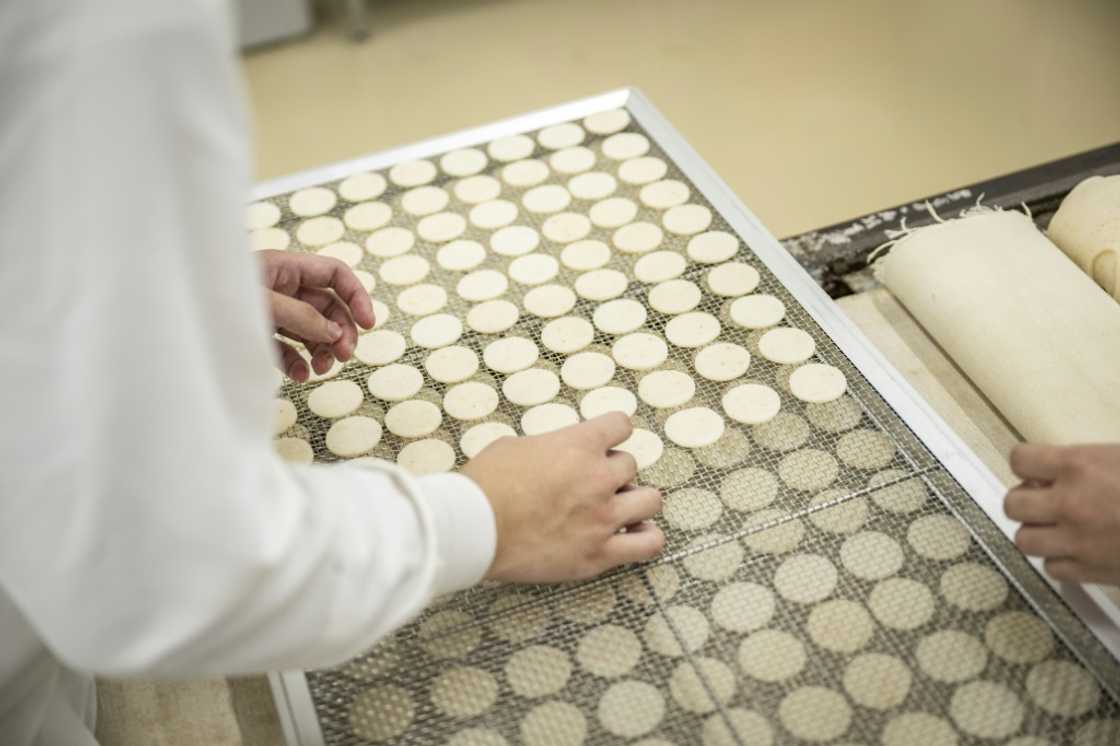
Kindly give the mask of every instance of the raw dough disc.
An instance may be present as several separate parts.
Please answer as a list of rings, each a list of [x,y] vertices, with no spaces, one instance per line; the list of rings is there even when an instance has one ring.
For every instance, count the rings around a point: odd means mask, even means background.
[[[448,389],[443,398],[443,407],[448,414],[456,419],[464,421],[477,420],[489,415],[497,408],[499,401],[498,393],[489,385],[475,381],[464,382]]]
[[[419,236],[430,243],[442,243],[458,238],[466,229],[466,219],[457,213],[447,212],[441,212],[421,218],[416,229]]]
[[[501,183],[496,179],[490,176],[481,174],[461,179],[454,187],[455,196],[462,202],[469,204],[476,204],[497,198],[501,192]]]
[[[655,463],[641,469],[640,477],[643,482],[651,485],[666,489],[683,485],[696,473],[696,461],[690,453],[682,449],[670,447],[664,450]]]
[[[612,197],[598,202],[592,206],[588,212],[591,222],[597,227],[610,229],[619,228],[634,220],[638,212],[638,207],[633,201],[623,197]]]
[[[699,350],[694,359],[694,367],[699,375],[711,381],[722,382],[732,381],[745,375],[750,363],[750,354],[745,348],[739,345],[727,342],[717,342]]]
[[[852,653],[865,647],[871,639],[874,630],[872,619],[862,604],[846,599],[834,599],[815,606],[810,613],[806,625],[809,636],[818,647],[837,653]]]
[[[447,304],[447,293],[442,287],[428,283],[413,286],[401,292],[397,298],[397,306],[405,313],[414,316],[425,316],[441,310]]]
[[[361,388],[354,382],[347,380],[337,380],[322,384],[312,391],[308,397],[308,408],[315,414],[321,417],[333,419],[343,417],[353,413],[362,404],[363,396]]]
[[[440,160],[440,166],[447,175],[454,177],[464,177],[473,175],[478,173],[486,167],[488,160],[483,152],[474,148],[467,148],[449,152],[443,155]]]
[[[743,562],[744,551],[738,542],[718,534],[712,534],[697,538],[688,544],[688,550],[708,547],[688,554],[683,560],[683,564],[688,573],[699,580],[705,580],[713,582],[722,582],[733,576]]]
[[[1026,678],[1026,691],[1032,701],[1041,709],[1053,715],[1069,718],[1079,717],[1096,708],[1100,701],[1100,689],[1092,675],[1078,664],[1064,660],[1048,660],[1032,667]]]
[[[514,187],[525,188],[531,187],[544,182],[549,176],[549,167],[542,161],[534,159],[526,159],[514,162],[504,167],[501,172],[502,178],[506,183]]]
[[[510,225],[517,218],[518,209],[515,204],[506,200],[497,199],[476,205],[469,211],[469,219],[472,224],[482,229],[493,230]]]
[[[649,370],[657,367],[667,360],[668,348],[665,342],[659,337],[643,332],[637,332],[619,338],[612,347],[612,355],[615,361],[624,368],[639,371]]]
[[[906,478],[909,473],[894,469],[885,469],[874,474],[868,481],[868,487],[878,488],[871,496],[874,502],[883,510],[893,513],[911,513],[920,509],[925,505],[928,497],[927,490],[918,478]]]
[[[354,203],[378,198],[385,190],[388,184],[382,174],[366,172],[352,175],[340,183],[338,190],[340,195],[346,200]]]
[[[473,458],[485,448],[495,441],[503,437],[516,437],[518,433],[511,427],[503,423],[495,422],[488,422],[473,426],[464,433],[460,440],[460,448],[468,458]]]
[[[864,653],[849,661],[844,673],[843,680],[844,688],[853,701],[862,706],[878,710],[887,710],[901,705],[909,694],[912,678],[910,671],[898,658],[880,653]]]
[[[665,701],[658,689],[648,683],[637,681],[623,681],[611,685],[600,699],[597,712],[599,720],[605,730],[615,735],[630,738],[640,736],[650,732],[661,722],[665,712]]]
[[[712,444],[720,438],[724,431],[724,421],[718,413],[707,407],[693,407],[673,413],[665,422],[664,429],[666,436],[676,444],[686,448],[696,448]]]
[[[687,185],[680,181],[668,179],[648,184],[641,189],[639,197],[643,204],[651,208],[663,210],[686,203],[690,195],[690,191]]]
[[[744,512],[759,510],[771,504],[777,495],[779,484],[777,479],[772,472],[758,467],[748,467],[728,474],[721,484],[720,495],[725,504],[732,509]]]
[[[868,500],[862,496],[843,500],[830,507],[812,512],[809,517],[814,524],[822,530],[837,534],[850,534],[862,528],[868,518]],[[836,488],[822,492],[814,497],[808,504],[812,507],[834,502],[841,498],[848,498],[849,489]]]
[[[523,285],[535,286],[545,283],[553,279],[558,273],[560,268],[558,260],[550,255],[539,253],[532,253],[513,259],[508,268],[508,275],[515,281]]]
[[[321,216],[306,220],[299,225],[296,235],[298,240],[303,244],[310,247],[322,246],[337,241],[342,238],[345,233],[343,222],[332,216]]]
[[[584,127],[590,132],[601,135],[608,135],[625,129],[631,120],[630,114],[624,109],[613,109],[608,111],[597,112],[587,116],[583,121]]]
[[[465,666],[453,668],[440,674],[432,685],[431,692],[431,701],[439,711],[448,716],[460,718],[474,717],[484,712],[494,704],[498,695],[498,684],[494,676],[488,672],[478,668]]]
[[[430,377],[437,382],[448,384],[459,383],[471,377],[478,371],[479,365],[478,356],[470,349],[462,346],[454,345],[435,350],[428,355],[425,361],[424,366]]]
[[[567,187],[573,196],[582,200],[599,200],[605,198],[614,192],[617,187],[617,182],[613,176],[604,172],[586,172],[573,177],[568,182]]]
[[[782,597],[798,603],[807,604],[820,602],[832,594],[837,584],[838,576],[836,569],[830,560],[820,555],[810,554],[797,554],[783,561],[774,574],[774,587]]]
[[[764,627],[771,619],[775,610],[775,601],[773,593],[764,586],[748,582],[736,582],[721,587],[712,600],[710,610],[711,617],[716,624],[726,630],[737,633],[744,633]]]
[[[692,311],[700,302],[702,295],[699,287],[690,281],[681,279],[675,279],[660,283],[651,288],[648,294],[648,299],[650,306],[661,313],[674,315]]]
[[[642,283],[658,283],[678,278],[687,269],[687,262],[683,256],[675,251],[665,250],[660,250],[641,256],[634,265],[634,276]]]
[[[365,690],[356,696],[350,706],[349,719],[351,730],[359,737],[376,743],[394,741],[410,727],[415,714],[415,706],[408,692],[404,689],[394,686],[377,686]]]
[[[401,199],[401,205],[405,212],[418,216],[430,215],[442,211],[448,204],[451,198],[446,191],[438,187],[430,186],[421,186],[406,192]]]
[[[594,327],[585,319],[573,316],[568,316],[555,319],[545,324],[541,331],[541,342],[545,347],[554,352],[567,355],[585,348],[591,344],[594,338]]]
[[[702,233],[690,239],[686,249],[690,258],[701,264],[718,264],[731,258],[738,252],[739,244],[738,238],[730,233],[718,230]]]
[[[436,177],[438,172],[436,166],[427,160],[413,160],[399,163],[393,166],[389,172],[389,180],[400,187],[413,187],[428,183]]]
[[[364,256],[364,253],[361,247],[353,243],[344,241],[330,244],[316,251],[316,255],[337,259],[352,268],[358,265]]]
[[[835,481],[839,473],[839,467],[833,455],[819,449],[808,448],[785,455],[779,464],[778,473],[784,483],[794,489],[810,492],[815,492],[828,487]]]
[[[988,654],[983,644],[971,634],[952,629],[945,629],[936,631],[920,640],[915,649],[914,656],[923,673],[936,681],[953,684],[962,682],[977,676],[985,669],[988,659]]]
[[[958,746],[959,738],[955,730],[943,719],[924,712],[907,712],[892,718],[883,729],[881,740],[882,746],[911,746],[916,743],[925,746]],[[1009,743],[1008,746],[1027,746]]]
[[[502,385],[502,392],[506,399],[518,406],[534,406],[551,400],[557,396],[560,390],[560,381],[556,374],[548,370],[537,368],[530,368],[510,375]]]
[[[1120,742],[1120,719],[1092,719],[1082,725],[1077,731],[1074,738],[1074,746],[1099,746],[1103,744],[1114,744]]]
[[[451,471],[454,467],[456,458],[453,448],[444,441],[436,439],[425,439],[410,443],[402,448],[397,455],[397,463],[412,474],[418,476]]]
[[[801,366],[792,372],[789,379],[789,385],[791,393],[800,400],[809,403],[826,403],[837,399],[845,393],[847,385],[846,379],[840,370],[830,365],[814,363]]]
[[[437,263],[443,268],[450,271],[467,271],[475,268],[485,260],[486,250],[479,242],[471,240],[460,239],[451,242],[441,247],[436,256]]]
[[[643,156],[648,152],[650,145],[649,141],[643,134],[628,132],[620,132],[605,139],[602,144],[603,155],[613,160],[627,160]]]
[[[457,732],[447,740],[446,746],[508,746],[508,741],[498,732],[485,728],[471,727]]]
[[[490,247],[496,253],[503,256],[520,256],[534,251],[540,245],[540,235],[536,230],[530,227],[521,225],[510,225],[499,229],[490,236]]]
[[[968,611],[990,611],[1002,605],[1008,595],[1008,586],[1006,580],[998,573],[990,568],[975,562],[967,562],[952,566],[942,574],[940,581],[940,590],[945,599],[955,606]]]
[[[749,265],[739,262],[729,262],[713,267],[707,274],[707,285],[717,295],[725,297],[739,297],[751,292],[758,286],[760,279],[759,272]]]
[[[507,300],[494,300],[484,302],[474,306],[468,311],[466,319],[468,325],[472,330],[484,334],[495,334],[503,332],[513,327],[519,319],[520,313],[516,305]]]
[[[252,231],[249,236],[250,240],[250,246],[252,251],[258,251],[271,249],[283,251],[289,247],[291,240],[288,232],[281,228],[272,227],[272,228],[261,229]]]
[[[614,608],[617,602],[617,598],[611,583],[595,583],[584,588],[576,593],[559,598],[557,613],[561,618],[571,622],[583,625],[596,625],[606,619]]]
[[[273,420],[274,426],[273,436],[279,435],[292,427],[297,422],[297,412],[292,402],[287,399],[276,399],[274,402],[275,407]]]
[[[616,368],[614,361],[607,355],[597,352],[582,352],[571,356],[562,364],[560,374],[564,383],[574,389],[581,390],[586,390],[598,387],[606,384],[613,378]]]
[[[692,378],[686,374],[675,370],[658,370],[643,376],[639,383],[638,394],[643,401],[655,408],[674,408],[682,405],[689,401],[695,394],[696,387]]]
[[[362,416],[350,416],[334,422],[328,431],[325,440],[327,449],[336,455],[345,458],[361,455],[371,450],[380,442],[382,433],[381,425],[374,419]]]
[[[635,428],[627,439],[613,449],[628,453],[634,457],[640,471],[651,466],[660,459],[664,451],[664,447],[660,438],[653,432],[640,428]]]
[[[724,395],[721,402],[724,410],[731,419],[742,424],[759,425],[773,420],[779,412],[781,404],[779,395],[772,389],[764,385],[747,383],[736,386],[728,390]]]
[[[647,313],[644,306],[637,301],[630,299],[617,299],[599,305],[593,313],[593,320],[596,327],[605,333],[614,335],[631,333],[641,327],[647,319]]]
[[[393,211],[389,206],[381,202],[363,202],[348,208],[343,215],[343,220],[346,226],[356,231],[372,231],[380,228],[388,224],[392,217]]]
[[[663,231],[657,225],[646,222],[634,222],[623,226],[614,231],[612,238],[612,243],[619,251],[629,254],[640,254],[652,251],[660,245],[663,239]]]
[[[609,247],[601,241],[593,239],[589,239],[574,242],[566,246],[561,253],[561,262],[569,269],[582,272],[602,268],[610,259],[611,253]]]
[[[907,529],[907,540],[914,551],[925,558],[940,561],[955,559],[964,554],[970,548],[971,540],[968,531],[961,522],[948,515],[930,515],[916,519]]]
[[[708,641],[710,629],[706,616],[692,606],[676,605],[667,608],[660,614],[650,617],[645,626],[643,636],[647,647],[658,654],[668,657],[681,657],[685,652],[695,653]]]
[[[916,629],[929,621],[933,614],[934,602],[932,594],[924,584],[907,578],[895,577],[880,582],[872,589],[867,603],[874,617],[886,627],[906,631]]]
[[[537,140],[541,146],[551,150],[557,150],[581,144],[585,136],[583,129],[578,123],[568,122],[541,129],[537,134]]]
[[[680,235],[694,235],[706,230],[712,222],[712,213],[707,207],[695,204],[683,204],[669,209],[663,214],[662,223],[668,232]]]
[[[522,196],[522,205],[531,213],[553,213],[566,209],[571,202],[572,196],[564,187],[553,184],[545,184],[531,189]]]
[[[606,301],[622,295],[627,289],[629,282],[625,274],[613,269],[599,269],[581,274],[575,281],[574,288],[579,296],[592,301]]]
[[[785,306],[778,298],[767,294],[756,294],[739,298],[733,302],[730,308],[730,315],[734,323],[746,329],[762,329],[774,326],[780,322],[785,316]]]
[[[313,462],[314,454],[309,442],[301,438],[291,437],[285,437],[274,440],[274,448],[279,457],[287,462],[308,464]]]
[[[408,364],[394,363],[377,369],[370,374],[367,380],[367,387],[371,394],[376,398],[392,402],[405,400],[415,395],[423,385],[423,375],[419,370]]]
[[[380,278],[387,284],[398,286],[410,285],[418,282],[426,277],[431,269],[427,260],[422,257],[411,254],[407,254],[386,260],[381,265],[379,271]]]
[[[465,300],[472,302],[491,300],[503,294],[508,288],[508,281],[505,275],[497,270],[489,269],[480,269],[461,277],[456,286],[456,290],[459,296]]]
[[[992,739],[1009,737],[1020,729],[1024,715],[1024,708],[1018,696],[1004,685],[988,681],[974,681],[958,687],[954,692],[950,701],[949,714],[960,729],[974,736]]]
[[[553,701],[536,706],[521,720],[520,733],[523,744],[535,746],[581,746],[586,739],[587,729],[586,719],[578,708],[566,702]]]
[[[355,270],[353,275],[358,279],[364,290],[368,294],[372,293],[376,285],[376,278],[370,272],[362,270]]]
[[[655,599],[666,604],[676,593],[680,587],[680,579],[676,570],[671,565],[655,565],[644,571],[622,576],[620,583],[622,594],[635,604],[649,609],[655,605]]]
[[[744,639],[738,649],[738,660],[740,668],[746,675],[758,680],[768,682],[779,682],[797,675],[804,668],[807,658],[804,647],[798,639],[787,632],[770,629],[764,629],[753,633]]]
[[[902,567],[904,558],[901,546],[891,537],[883,533],[875,531],[864,531],[848,537],[841,546],[840,557],[845,569],[853,575],[865,580],[879,580],[896,574]]]
[[[614,678],[628,673],[638,662],[642,653],[642,643],[632,631],[618,625],[608,624],[593,629],[583,636],[579,643],[576,655],[577,662],[583,669],[597,676],[605,678]]]
[[[736,680],[733,672],[725,663],[712,658],[700,657],[691,662],[687,661],[678,664],[670,678],[669,685],[673,697],[684,710],[701,714],[707,714],[730,701],[735,692]]]
[[[294,192],[289,199],[288,205],[291,212],[295,215],[302,217],[311,217],[327,213],[336,205],[337,199],[333,191],[324,187],[311,187]]]
[[[527,157],[532,153],[536,146],[535,142],[528,136],[521,134],[498,138],[490,143],[487,148],[490,157],[503,162],[517,161]]]
[[[497,638],[516,645],[543,636],[551,621],[551,611],[546,599],[541,596],[532,596],[512,591],[505,591],[489,608],[490,629]]]
[[[614,385],[595,389],[585,394],[580,400],[580,412],[584,419],[590,419],[611,412],[621,412],[631,417],[637,410],[637,400],[633,393],[626,389]]]
[[[695,348],[702,347],[712,342],[718,337],[721,330],[720,324],[716,317],[706,312],[692,311],[676,316],[667,323],[664,329],[665,336],[674,345],[685,348]]]
[[[403,438],[415,438],[424,437],[434,432],[442,422],[442,415],[438,406],[427,401],[421,400],[408,400],[393,405],[385,415],[385,426],[392,433]]]
[[[838,400],[821,404],[807,404],[804,411],[810,422],[819,429],[832,433],[839,433],[850,429],[858,425],[862,418],[862,413],[859,407],[850,396],[842,395]]]
[[[783,726],[795,737],[806,741],[819,742],[835,739],[847,732],[851,722],[852,715],[851,708],[841,695],[829,689],[817,686],[805,686],[794,691],[784,697],[779,706],[779,717]]]
[[[851,467],[867,470],[877,470],[885,468],[893,459],[895,452],[895,445],[888,436],[882,433],[866,429],[856,429],[841,436],[836,448],[837,454],[842,461]]]
[[[672,493],[666,498],[663,515],[671,526],[684,530],[698,530],[709,528],[719,519],[722,512],[722,503],[715,494],[707,490],[696,488],[684,488]]]
[[[497,372],[507,374],[526,369],[533,365],[539,357],[539,349],[533,341],[524,337],[512,336],[494,341],[487,345],[483,352],[483,360],[489,368]]]
[[[546,645],[534,645],[517,651],[510,657],[505,666],[506,679],[514,693],[527,698],[538,698],[553,694],[563,689],[571,675],[572,666],[567,654],[557,648]]]
[[[667,164],[662,160],[655,157],[647,156],[629,159],[620,164],[618,171],[619,178],[624,182],[634,185],[641,185],[656,181],[664,177],[668,170]]]
[[[742,539],[743,544],[755,552],[765,554],[782,554],[790,552],[797,548],[804,536],[804,526],[800,520],[791,518],[785,511],[774,509],[765,509],[751,515],[746,522],[746,527],[751,528],[766,526],[770,527],[749,533]]]
[[[693,454],[699,462],[714,469],[726,469],[738,465],[746,459],[751,450],[750,442],[746,435],[738,429],[727,428],[722,437],[712,445],[694,450]]]
[[[701,731],[701,746],[738,746],[743,743],[753,746],[770,746],[774,743],[773,730],[766,718],[753,711],[736,707],[712,715],[705,721]],[[734,730],[733,734],[725,721],[729,721]],[[644,744],[641,746],[654,746],[651,744]]]
[[[564,212],[553,215],[547,219],[541,227],[541,231],[546,238],[556,243],[570,243],[585,238],[591,230],[591,222],[585,215],[571,212]]]
[[[549,166],[558,173],[570,175],[587,171],[594,167],[596,157],[593,151],[583,146],[576,146],[555,152],[549,158]]]
[[[525,412],[521,419],[522,432],[527,435],[538,435],[558,430],[576,424],[580,421],[578,413],[568,405],[553,402],[535,406]]]
[[[771,330],[762,335],[758,343],[759,353],[768,360],[780,364],[797,364],[803,362],[812,356],[815,351],[815,343],[812,337],[802,330],[788,327],[779,327]]]
[[[415,236],[410,230],[401,227],[392,226],[377,231],[369,235],[365,242],[366,251],[375,257],[386,258],[399,256],[409,251],[415,245]]]
[[[325,373],[320,374],[311,369],[309,356],[306,353],[306,349],[299,352],[308,365],[310,372],[306,383],[315,383],[336,377],[341,371],[344,364],[336,359],[332,361],[331,365]],[[377,314],[377,306],[373,309]]]
[[[1020,611],[1013,611],[996,616],[986,624],[984,638],[987,645],[995,655],[1011,663],[1036,663],[1050,656],[1054,649],[1054,640],[1053,635],[1046,623],[1032,614]]]

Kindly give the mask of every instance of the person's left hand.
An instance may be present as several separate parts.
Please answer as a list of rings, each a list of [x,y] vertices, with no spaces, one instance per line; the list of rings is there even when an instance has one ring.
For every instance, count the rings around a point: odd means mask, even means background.
[[[337,259],[315,255],[271,250],[255,252],[261,266],[274,328],[280,335],[305,345],[311,356],[311,368],[320,374],[325,373],[335,360],[346,361],[352,354],[357,341],[357,324],[369,330],[375,323],[371,301],[361,284],[347,265]],[[306,381],[310,374],[307,364],[294,347],[278,339],[283,370],[291,378],[300,382]]]
[[[1045,558],[1044,570],[1056,580],[1084,582],[1100,582],[1120,586],[1120,445],[1090,445],[1065,447],[1025,444],[1016,447],[1011,454],[1010,467],[1025,482],[1009,491],[1005,499],[1005,511],[1008,517],[1023,523],[1015,537],[1015,543],[1026,554]]]

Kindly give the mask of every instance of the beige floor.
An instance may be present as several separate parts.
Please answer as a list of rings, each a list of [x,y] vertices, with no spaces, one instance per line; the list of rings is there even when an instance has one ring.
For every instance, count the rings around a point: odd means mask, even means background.
[[[258,175],[266,178],[371,152],[625,85],[640,86],[779,237],[1120,139],[1120,1],[985,0],[917,2],[749,2],[745,0],[572,0],[545,2],[502,0],[373,0],[370,5],[374,35],[357,46],[329,27],[304,39],[249,54],[245,63],[258,137]]]

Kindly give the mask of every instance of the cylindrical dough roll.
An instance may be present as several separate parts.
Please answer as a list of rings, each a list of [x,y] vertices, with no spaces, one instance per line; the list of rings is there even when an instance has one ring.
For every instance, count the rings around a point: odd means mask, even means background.
[[[1048,231],[1051,240],[1101,287],[1116,299],[1120,301],[1120,175],[1106,177],[1095,176],[1082,181],[1069,193],[1052,219]]]
[[[876,266],[876,276],[907,308],[1022,435],[1032,441],[1053,443],[1120,442],[1120,306],[1085,275],[1035,227],[1029,218],[1018,212],[983,211],[915,231],[898,242]]]

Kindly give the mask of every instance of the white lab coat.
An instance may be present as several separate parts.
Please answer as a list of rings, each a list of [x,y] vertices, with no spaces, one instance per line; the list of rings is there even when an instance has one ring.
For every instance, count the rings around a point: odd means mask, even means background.
[[[191,676],[326,666],[356,655],[417,613],[434,595],[476,584],[493,559],[496,527],[488,501],[474,483],[458,474],[412,479],[393,468],[289,466],[271,451],[272,353],[257,276],[242,224],[249,177],[248,147],[227,6],[219,0],[6,0],[0,4],[0,420],[0,744],[92,744],[93,673]]]

